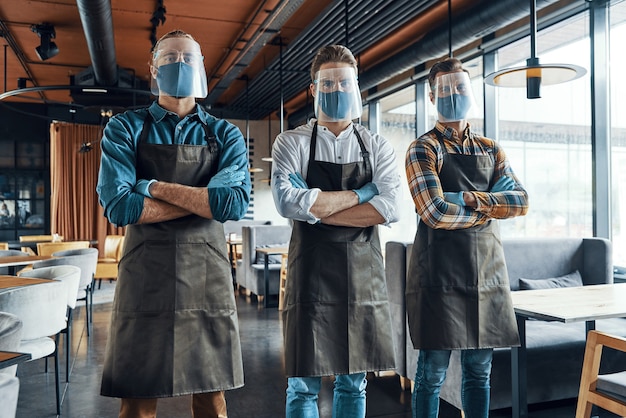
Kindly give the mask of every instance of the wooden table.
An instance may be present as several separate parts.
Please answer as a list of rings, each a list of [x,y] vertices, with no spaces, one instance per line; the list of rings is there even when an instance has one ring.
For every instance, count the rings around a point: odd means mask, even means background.
[[[48,260],[54,257],[50,256],[26,255],[28,256],[12,256],[0,257],[0,267],[8,267],[12,268],[9,272],[13,274],[15,273],[15,267],[19,266],[23,266],[32,264],[37,261]]]
[[[31,354],[29,353],[10,352],[6,351],[0,351],[0,369],[8,367],[27,361],[31,359]]]
[[[530,319],[568,323],[585,321],[587,330],[595,329],[595,321],[599,319],[626,317],[626,282],[617,284],[593,285],[578,287],[517,291],[512,293],[513,306],[515,311],[520,338],[521,347],[512,347],[511,355],[512,379],[512,406],[513,418],[528,418],[527,392],[527,379],[526,334],[525,321]]]
[[[288,246],[282,246],[280,247],[260,247],[256,249],[257,253],[264,254],[264,307],[274,307],[278,306],[278,304],[270,306],[268,302],[269,296],[269,259],[271,255],[277,255],[288,254]]]
[[[12,288],[32,285],[44,283],[50,283],[50,279],[28,278],[21,277],[17,276],[7,275],[0,275],[0,290]]]

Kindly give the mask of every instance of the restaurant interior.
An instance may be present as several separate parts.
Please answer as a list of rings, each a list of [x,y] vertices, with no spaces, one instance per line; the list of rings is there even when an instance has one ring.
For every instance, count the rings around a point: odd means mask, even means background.
[[[392,144],[402,185],[397,222],[379,228],[394,329],[397,370],[367,374],[367,417],[411,417],[411,397],[417,353],[407,336],[404,291],[410,249],[419,221],[406,179],[405,156],[411,141],[433,128],[438,114],[429,99],[428,71],[435,62],[448,57],[459,58],[468,72],[476,104],[467,118],[473,131],[499,142],[530,199],[526,216],[499,221],[522,342],[521,348],[506,349],[493,369],[491,417],[578,418],[586,406],[597,418],[626,417],[626,298],[622,298],[626,284],[626,191],[626,124],[626,78],[619,75],[626,64],[621,42],[626,39],[626,0],[231,0],[227,2],[179,0],[3,0],[0,4],[0,59],[2,68],[0,98],[0,374],[9,382],[5,388],[0,378],[0,401],[15,404],[3,417],[115,417],[119,411],[118,399],[100,396],[100,385],[119,262],[123,254],[125,228],[108,223],[96,194],[103,128],[117,114],[149,106],[155,99],[150,90],[150,51],[158,38],[177,28],[190,33],[202,47],[209,95],[196,101],[208,112],[239,127],[247,149],[252,190],[250,204],[243,220],[224,223],[226,250],[231,262],[243,355],[245,387],[226,393],[229,417],[284,417],[287,381],[283,356],[281,312],[291,223],[277,212],[271,192],[272,148],[277,135],[315,118],[309,68],[318,47],[332,44],[346,45],[357,59],[363,113],[358,122]],[[45,353],[1,357],[3,353],[20,351],[4,347],[2,307],[30,316],[18,293],[32,287],[61,292],[32,266],[62,274],[78,294],[64,302],[58,330],[42,337],[55,344]],[[566,288],[550,294],[552,312],[541,311],[526,291],[519,292],[521,279],[560,280],[579,270],[586,293]],[[463,417],[458,390],[444,386],[439,417]],[[188,397],[161,400],[159,417],[191,417]],[[324,377],[319,401],[321,417],[331,416],[333,381]],[[50,320],[43,301],[38,312]],[[460,368],[452,359],[450,375]]]

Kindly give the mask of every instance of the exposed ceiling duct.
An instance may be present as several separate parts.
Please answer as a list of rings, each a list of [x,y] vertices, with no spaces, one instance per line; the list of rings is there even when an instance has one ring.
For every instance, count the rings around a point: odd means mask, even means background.
[[[448,31],[446,26],[429,32],[419,41],[406,48],[397,54],[361,74],[359,78],[360,88],[365,91],[370,89],[391,78],[437,57],[442,57],[448,53]],[[530,11],[527,3],[516,0],[500,0],[486,3],[484,7],[476,8],[474,12],[460,16],[453,21],[453,50],[461,47],[478,39],[488,33],[493,32],[529,15]],[[559,0],[538,0],[536,5],[545,7],[557,2]]]
[[[91,60],[96,84],[102,86],[112,86],[116,85],[118,79],[112,15],[110,0],[77,0],[77,4],[86,39]]]
[[[247,43],[245,48],[239,52],[232,65],[222,76],[216,85],[212,87],[211,91],[203,103],[210,105],[216,103],[220,96],[241,73],[253,60],[264,46],[273,39],[280,30],[284,23],[293,15],[304,2],[304,0],[282,0],[266,18]]]
[[[282,93],[279,57],[272,61],[263,72],[250,81],[249,88],[250,103],[244,91],[228,107],[237,111],[242,115],[249,113],[251,119],[262,119],[278,108],[281,92],[286,100],[301,92],[310,82],[309,69],[313,56],[320,46],[338,43],[346,45],[357,55],[371,46],[437,3],[437,0],[416,0],[409,2],[390,0],[385,1],[359,0],[335,0],[295,39],[289,43],[283,52]],[[350,28],[348,40],[345,31],[346,13]]]
[[[447,22],[446,24],[429,31],[423,38],[377,65],[359,74],[359,83],[362,91],[368,90],[412,68],[422,65],[427,61],[447,55],[449,44]],[[452,41],[453,49],[456,49],[497,30],[528,16],[530,12],[526,3],[518,0],[499,0],[497,1],[486,1],[479,7],[474,8],[469,12],[454,18],[453,22]],[[289,115],[289,124],[292,126],[306,119],[307,114],[313,110],[309,106]],[[559,0],[537,0],[538,9],[555,3]]]

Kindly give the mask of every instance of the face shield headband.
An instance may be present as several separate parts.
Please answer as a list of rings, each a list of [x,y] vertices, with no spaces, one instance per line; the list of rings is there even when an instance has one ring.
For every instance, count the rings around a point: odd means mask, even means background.
[[[438,112],[438,120],[442,122],[449,122],[463,120],[467,119],[471,109],[476,107],[476,105],[469,76],[466,72],[462,71],[440,75],[436,79],[435,88],[433,92],[434,98],[434,104]]]
[[[153,56],[153,65],[154,69],[151,84],[151,92],[156,96],[163,95],[167,95],[179,98],[188,97],[204,98],[208,94],[206,73],[204,68],[203,57],[199,51],[186,51],[168,50],[158,49]]]
[[[317,72],[314,82],[314,107],[316,118],[320,121],[330,122],[349,121],[359,118],[362,113],[362,102],[355,69],[352,67],[342,67],[338,68],[326,69]]]

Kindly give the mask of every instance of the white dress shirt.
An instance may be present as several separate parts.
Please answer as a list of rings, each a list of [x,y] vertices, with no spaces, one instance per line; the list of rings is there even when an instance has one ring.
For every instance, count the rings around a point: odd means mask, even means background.
[[[358,131],[368,152],[372,168],[372,181],[379,191],[379,195],[375,196],[369,201],[385,220],[385,226],[398,220],[397,206],[399,202],[400,178],[397,168],[394,149],[381,135],[374,134],[359,124],[351,124],[337,136],[324,126],[318,125],[315,158],[320,161],[342,164],[352,163],[363,160],[358,140],[353,129]],[[300,173],[305,180],[308,168],[311,137],[315,119],[293,130],[286,131],[278,135],[273,145],[272,154],[273,162],[272,167],[271,186],[275,204],[279,213],[284,217],[313,224],[319,221],[310,211],[321,190],[318,188],[304,189],[292,187],[288,174]]]

